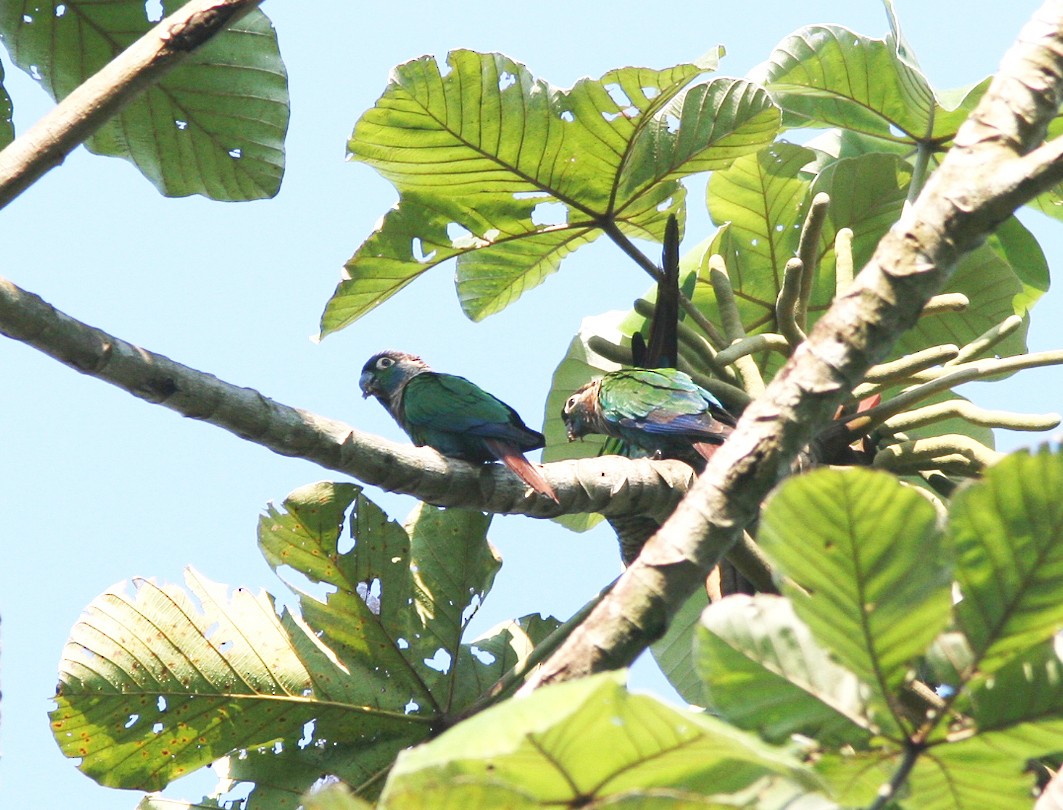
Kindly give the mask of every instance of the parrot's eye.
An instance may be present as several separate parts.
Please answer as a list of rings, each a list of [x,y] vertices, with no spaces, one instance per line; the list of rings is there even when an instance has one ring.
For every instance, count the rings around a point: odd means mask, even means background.
[[[392,366],[395,362],[392,358],[386,357],[382,357],[377,361],[376,366],[377,369],[382,370],[386,369]]]
[[[566,413],[571,412],[574,408],[576,404],[576,396],[571,396],[567,401],[564,409]]]

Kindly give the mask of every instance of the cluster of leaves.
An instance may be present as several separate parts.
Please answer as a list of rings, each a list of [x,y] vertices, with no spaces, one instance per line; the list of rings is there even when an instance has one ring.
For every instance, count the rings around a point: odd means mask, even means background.
[[[463,644],[462,634],[490,588],[502,562],[485,538],[490,519],[478,512],[418,506],[403,527],[391,521],[352,484],[319,483],[299,490],[260,518],[259,546],[274,571],[295,575],[298,611],[276,609],[274,597],[212,583],[190,569],[185,590],[144,580],[111,589],[92,602],[73,629],[61,663],[53,730],[65,754],[81,758],[81,769],[106,786],[156,790],[188,772],[234,753],[225,761],[223,784],[254,782],[255,807],[294,807],[298,796],[326,772],[373,796],[399,750],[423,741],[454,722],[557,627],[554,620],[531,616],[500,625],[481,638]],[[341,530],[347,522],[354,546],[341,550]]]
[[[882,473],[822,471],[787,482],[766,508],[759,540],[782,578],[784,595],[723,600],[665,639],[678,650],[677,686],[719,715],[717,719],[627,693],[612,676],[552,689],[463,718],[506,695],[558,623],[525,616],[468,643],[461,635],[499,568],[482,515],[420,506],[403,527],[391,522],[351,484],[319,484],[298,491],[262,518],[258,542],[271,566],[305,579],[296,610],[189,575],[188,590],[146,581],[111,589],[88,606],[64,653],[53,726],[60,747],[103,785],[154,790],[199,766],[222,759],[223,784],[202,806],[223,807],[225,789],[253,782],[246,807],[293,808],[324,773],[305,805],[348,809],[377,798],[386,807],[586,805],[595,802],[688,806],[824,807],[861,804],[972,808],[1012,806],[1031,790],[1025,760],[1059,752],[1063,720],[1058,633],[1063,616],[1053,599],[1063,577],[1060,455],[1046,452],[1011,457],[952,501],[945,525],[927,497]],[[721,346],[703,324],[725,319],[711,257],[722,260],[742,335],[776,335],[786,261],[797,252],[817,193],[832,201],[813,242],[814,269],[802,306],[808,326],[840,289],[838,236],[851,231],[851,262],[859,267],[923,182],[989,83],[941,94],[926,82],[891,15],[892,35],[877,41],[836,26],[808,27],[787,38],[749,79],[711,77],[720,55],[662,70],[621,68],[560,91],[505,56],[456,51],[444,67],[428,56],[398,66],[378,104],[357,123],[348,150],[394,183],[400,200],[356,253],[322,317],[322,334],[339,330],[445,260],[456,259],[458,300],[473,320],[498,312],[559,268],[565,256],[603,234],[652,276],[658,271],[631,239],[661,241],[669,217],[686,220],[685,176],[711,171],[707,205],[718,230],[683,259],[686,310],[680,364],[704,375]],[[255,12],[194,55],[89,141],[91,150],[132,160],[164,193],[246,199],[274,195],[280,183],[288,108],[284,71],[268,19]],[[925,319],[898,342],[897,357],[944,345],[970,346],[1011,317],[1024,320],[992,349],[1003,355],[1023,352],[1026,312],[1048,287],[1047,265],[1033,237],[1013,218],[988,244],[963,259],[948,291],[964,295],[967,307]],[[0,8],[0,33],[14,60],[60,98],[118,53],[149,25],[142,2],[14,3]],[[647,323],[645,311],[589,319],[556,371],[547,405],[548,459],[571,454],[555,416],[571,390],[610,366],[598,339],[621,347]],[[773,374],[788,350],[753,354],[757,376]],[[829,130],[801,147],[777,138],[800,126]],[[11,140],[10,100],[0,92],[0,144]],[[714,379],[750,389],[749,378],[725,367]],[[1058,192],[1036,202],[1059,217]],[[341,549],[344,522],[355,542]]]
[[[1034,787],[1027,761],[1063,751],[1063,668],[1057,635],[1063,616],[1056,594],[1063,585],[1063,454],[1045,449],[1014,454],[956,496],[945,520],[923,494],[885,473],[857,469],[818,471],[787,481],[766,504],[760,541],[782,577],[784,596],[731,597],[709,607],[698,620],[694,653],[703,700],[717,718],[628,693],[615,675],[553,688],[488,709],[443,732],[554,628],[555,622],[530,617],[498,628],[480,640],[459,643],[472,609],[486,593],[500,563],[483,537],[487,520],[476,513],[420,507],[404,528],[389,522],[353,485],[321,484],[302,489],[261,519],[260,544],[270,563],[335,588],[323,601],[299,590],[300,615],[275,612],[272,597],[225,589],[189,574],[199,610],[182,590],[140,581],[133,595],[113,589],[91,603],[65,651],[54,728],[61,745],[93,777],[116,787],[152,789],[229,752],[219,792],[241,781],[256,784],[246,807],[295,808],[301,792],[314,784],[307,807],[356,808],[377,797],[385,808],[574,806],[607,800],[644,806],[732,806],[825,808],[872,805],[881,786],[894,781],[899,793],[884,797],[902,806],[969,810],[1019,806]],[[348,511],[355,547],[339,551],[339,527]],[[173,806],[150,796],[142,807]],[[198,806],[223,806],[218,795]]]

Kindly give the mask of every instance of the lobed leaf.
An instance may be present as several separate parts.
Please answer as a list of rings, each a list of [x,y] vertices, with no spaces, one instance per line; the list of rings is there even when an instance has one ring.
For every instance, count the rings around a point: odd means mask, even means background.
[[[489,519],[479,512],[418,506],[404,527],[392,522],[352,484],[318,483],[293,492],[280,509],[271,506],[260,522],[260,545],[271,566],[301,580],[299,612],[277,613],[269,595],[252,596],[241,588],[232,595],[192,573],[187,577],[200,608],[182,590],[139,580],[133,597],[116,587],[95,601],[74,629],[64,655],[53,730],[65,753],[82,759],[81,769],[106,785],[154,790],[196,767],[229,755],[218,767],[229,782],[255,782],[254,801],[283,809],[325,773],[340,778],[361,795],[375,797],[398,751],[421,740],[483,694],[506,669],[521,662],[557,624],[553,619],[530,618],[508,623],[470,645],[460,643],[464,629],[487,592],[501,562],[484,537]],[[349,520],[354,547],[341,551],[339,534]]]
[[[53,734],[66,756],[81,758],[80,768],[104,786],[154,790],[234,749],[299,738],[304,724],[318,717],[343,726],[350,741],[410,736],[424,721],[362,705],[341,706],[322,700],[311,671],[300,658],[269,597],[239,589],[231,594],[189,569],[186,580],[199,606],[180,589],[136,579],[134,594],[117,585],[92,602],[73,629],[61,661],[55,709],[51,713]]]
[[[1029,806],[1032,795],[1033,779],[1026,769],[1026,761],[999,740],[990,740],[988,736],[978,735],[966,740],[933,747],[922,754],[909,778],[911,794],[915,797],[912,805],[929,810],[996,810],[1007,808]]]
[[[942,546],[935,510],[921,495],[889,475],[862,469],[834,470],[823,469],[786,481],[765,504],[758,540],[763,549],[792,584],[784,585],[784,592],[791,597],[795,611],[818,640],[871,689],[871,701],[879,712],[888,707],[897,716],[893,701],[917,657],[921,656],[950,618],[950,564]]]
[[[260,10],[254,10],[189,55],[184,62],[143,92],[85,142],[90,152],[129,160],[167,197],[199,194],[218,200],[248,200],[272,197],[278,192],[283,172],[284,141],[289,115],[287,78],[271,22]],[[0,5],[0,34],[16,64],[39,80],[53,98],[59,101],[154,26],[140,0],[68,0],[44,3],[21,0]],[[180,7],[176,0],[167,0],[162,6],[167,15]]]
[[[716,169],[772,140],[778,126],[778,112],[762,90],[743,80],[716,79],[681,92],[689,83],[715,66],[715,60],[657,71],[624,67],[562,91],[531,75],[525,67],[501,55],[459,50],[448,55],[446,72],[427,55],[397,67],[376,106],[359,119],[348,145],[350,157],[368,163],[393,183],[400,194],[398,206],[346,265],[346,277],[325,309],[322,334],[340,329],[439,262],[457,256],[457,291],[465,313],[475,321],[500,310],[555,271],[566,254],[599,236],[605,230],[660,241],[669,215],[684,216],[684,191],[677,181],[688,174]],[[411,206],[426,208],[425,212],[405,212]]]

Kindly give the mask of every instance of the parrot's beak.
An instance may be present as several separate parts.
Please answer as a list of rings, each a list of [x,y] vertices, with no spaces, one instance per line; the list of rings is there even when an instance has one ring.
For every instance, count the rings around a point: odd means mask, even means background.
[[[368,397],[374,393],[374,386],[371,372],[362,372],[359,381],[359,386],[362,392],[363,399]]]

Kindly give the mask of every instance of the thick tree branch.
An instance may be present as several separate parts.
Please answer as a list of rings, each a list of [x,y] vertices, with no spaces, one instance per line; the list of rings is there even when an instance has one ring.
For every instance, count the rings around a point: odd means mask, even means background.
[[[110,383],[152,403],[160,404],[188,417],[206,421],[285,456],[297,456],[388,490],[408,494],[435,505],[470,507],[490,512],[547,517],[564,513],[599,512],[608,516],[636,512],[663,522],[691,483],[693,474],[689,466],[677,461],[632,460],[615,456],[549,464],[543,471],[561,498],[562,507],[534,493],[501,465],[475,466],[441,456],[433,450],[393,443],[336,421],[276,402],[253,389],[238,387],[117,338],[63,314],[37,296],[0,277],[0,333],[26,343],[81,372]]]
[[[1049,0],[1023,30],[980,104],[957,134],[955,145],[914,203],[880,243],[867,267],[835,302],[761,396],[748,407],[731,439],[720,448],[687,496],[587,620],[545,664],[523,690],[626,665],[665,630],[669,620],[755,516],[763,497],[788,470],[796,454],[823,428],[870,367],[885,357],[899,335],[916,321],[925,303],[948,281],[960,256],[977,246],[1018,207],[1044,188],[1056,169],[1054,150],[1047,150],[1039,168],[1030,165],[1063,93],[1063,0]]]
[[[155,83],[199,46],[258,6],[263,0],[193,0],[163,20],[69,95],[30,129],[0,152],[0,208],[5,206],[49,170],[62,163],[67,155],[145,89]]]

